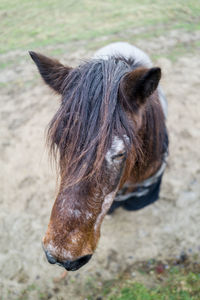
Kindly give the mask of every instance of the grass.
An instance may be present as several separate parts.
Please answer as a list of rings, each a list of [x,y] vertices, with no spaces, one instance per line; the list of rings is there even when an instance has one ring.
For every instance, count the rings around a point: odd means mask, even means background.
[[[0,32],[1,36],[0,53],[5,53],[12,50],[23,49],[23,50],[34,49],[40,47],[51,46],[79,40],[90,41],[99,38],[116,34],[118,35],[142,27],[146,28],[146,36],[151,35],[163,30],[164,31],[176,28],[184,28],[191,31],[200,29],[200,4],[199,0],[167,0],[109,0],[105,1],[97,0],[96,1],[90,0],[46,0],[36,0],[32,1],[24,0],[15,0],[9,1],[5,0],[1,0],[0,5]],[[136,30],[133,37],[138,38],[141,33]],[[147,28],[153,28],[150,32]]]
[[[85,298],[89,300],[97,299],[116,300],[191,300],[200,300],[200,265],[196,263],[191,263],[186,259],[185,261],[174,265],[174,261],[168,262],[166,270],[163,263],[154,261],[150,265],[144,261],[140,267],[135,266],[134,271],[140,275],[137,281],[137,276],[133,279],[130,274],[131,274],[130,270],[121,275],[116,279],[104,282],[100,288],[96,285],[90,283],[90,289],[91,293]]]
[[[196,52],[194,51],[199,51],[200,47],[200,42],[198,41],[188,43],[180,42],[170,49],[164,53],[164,56],[173,62],[174,62],[181,56],[188,55],[188,54],[192,55]],[[163,57],[163,53],[158,54],[156,53],[150,56],[155,61],[160,58]]]
[[[179,287],[174,286],[154,289],[147,289],[143,284],[135,283],[131,285],[126,287],[125,287],[120,291],[120,295],[118,296],[112,296],[106,299],[115,300],[162,300],[166,299],[175,300],[182,300],[199,299],[199,295],[196,296],[198,297],[191,297],[189,292],[182,290],[181,291]]]

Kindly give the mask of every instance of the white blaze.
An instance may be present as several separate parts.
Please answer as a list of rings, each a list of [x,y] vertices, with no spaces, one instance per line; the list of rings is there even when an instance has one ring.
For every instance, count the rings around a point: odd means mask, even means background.
[[[103,218],[109,209],[114,199],[115,195],[117,191],[117,189],[107,195],[106,196],[104,199],[102,206],[101,212],[97,218],[94,228],[96,232],[97,228],[98,229],[103,219]]]

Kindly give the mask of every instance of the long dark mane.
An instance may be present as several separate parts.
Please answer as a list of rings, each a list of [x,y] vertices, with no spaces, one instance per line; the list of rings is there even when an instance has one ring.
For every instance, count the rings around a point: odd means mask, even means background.
[[[134,145],[135,152],[138,157],[141,153],[141,142],[135,131],[133,122],[128,119],[122,103],[118,94],[120,81],[123,76],[138,66],[134,61],[128,61],[121,58],[112,57],[107,60],[98,59],[89,61],[70,71],[63,83],[62,89],[64,90],[62,102],[60,107],[50,123],[48,131],[48,141],[50,145],[50,149],[55,157],[59,151],[62,172],[66,172],[67,185],[70,186],[75,184],[86,178],[94,177],[98,178],[106,154],[112,142],[112,137],[115,135],[124,140],[126,150],[129,151],[131,146]],[[129,140],[125,139],[124,136],[128,136]],[[65,166],[62,171],[62,163]]]

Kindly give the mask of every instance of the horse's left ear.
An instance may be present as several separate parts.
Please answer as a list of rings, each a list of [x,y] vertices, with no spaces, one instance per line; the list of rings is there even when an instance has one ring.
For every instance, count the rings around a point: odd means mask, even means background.
[[[128,101],[135,101],[137,104],[144,103],[149,96],[151,96],[156,89],[159,83],[161,76],[161,69],[158,67],[148,69],[146,68],[138,68],[129,73],[125,75],[120,84],[120,88],[122,93]]]
[[[35,63],[44,81],[55,91],[59,93],[63,93],[62,86],[63,82],[66,77],[72,68],[64,66],[57,60],[49,58],[41,54],[30,51],[29,53],[31,57]]]

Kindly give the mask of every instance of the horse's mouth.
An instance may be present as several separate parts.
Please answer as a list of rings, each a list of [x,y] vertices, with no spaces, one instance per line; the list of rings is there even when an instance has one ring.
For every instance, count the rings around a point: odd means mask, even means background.
[[[87,263],[88,263],[92,256],[93,255],[86,255],[81,257],[76,260],[72,261],[68,260],[64,261],[60,261],[56,259],[47,251],[45,251],[46,256],[49,263],[52,264],[56,264],[60,266],[65,268],[68,271],[75,271],[82,267],[83,266]]]
[[[85,256],[84,256],[74,261],[68,261],[60,262],[56,262],[56,264],[63,267],[68,271],[75,271],[79,269],[87,263],[88,263],[92,256],[93,255],[87,255]]]

